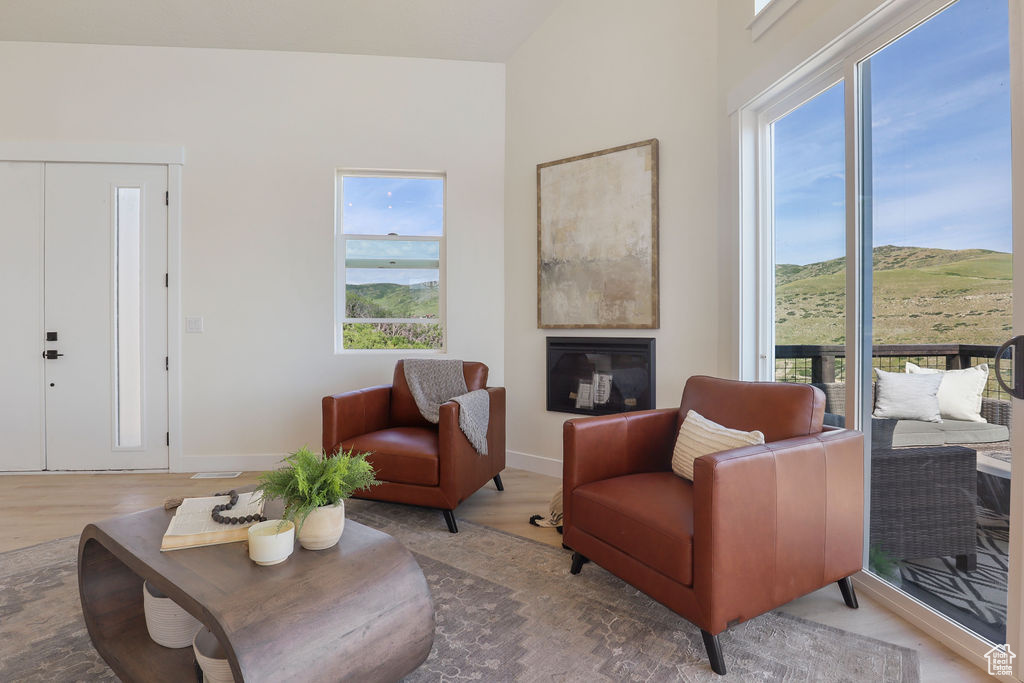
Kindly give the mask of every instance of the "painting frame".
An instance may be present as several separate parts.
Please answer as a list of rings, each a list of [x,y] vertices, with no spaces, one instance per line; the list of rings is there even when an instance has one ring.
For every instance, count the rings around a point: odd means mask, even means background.
[[[539,329],[656,329],[660,327],[658,242],[659,224],[658,140],[654,138],[544,163],[537,165],[537,323]],[[629,318],[606,313],[623,307],[608,306],[604,297],[593,298],[594,291],[554,291],[556,283],[551,273],[559,268],[586,275],[584,279],[599,279],[613,274],[629,288],[635,288],[637,300],[645,305],[629,313]],[[640,255],[632,254],[622,260],[637,263],[611,270],[614,261],[586,263],[582,257],[575,263],[557,255],[552,245],[565,243],[560,233],[573,232],[583,248],[605,254],[624,249],[623,243],[639,245]],[[600,170],[621,174],[619,186],[631,188],[630,195],[616,206],[604,207],[610,211],[623,210],[623,215],[587,215],[586,201],[607,193],[607,184],[601,185]],[[560,173],[574,185],[573,198],[580,201],[580,205],[566,207],[562,196],[557,203],[551,187],[552,173]],[[576,219],[603,224],[598,226],[584,225],[581,230],[574,222],[571,229],[560,227],[560,223]],[[642,176],[630,172],[629,164],[637,165],[637,150],[644,154]],[[570,218],[545,214],[545,206],[557,206],[560,211],[569,211]],[[581,310],[565,316],[566,309],[572,309],[575,297]],[[647,225],[647,211],[651,219]]]

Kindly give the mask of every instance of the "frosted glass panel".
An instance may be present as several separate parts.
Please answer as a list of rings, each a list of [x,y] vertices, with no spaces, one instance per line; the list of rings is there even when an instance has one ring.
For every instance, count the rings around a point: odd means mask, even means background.
[[[141,188],[118,188],[116,199],[116,268],[115,289],[116,311],[115,321],[116,357],[116,408],[114,412],[116,424],[116,447],[142,447],[142,422],[141,293]]]

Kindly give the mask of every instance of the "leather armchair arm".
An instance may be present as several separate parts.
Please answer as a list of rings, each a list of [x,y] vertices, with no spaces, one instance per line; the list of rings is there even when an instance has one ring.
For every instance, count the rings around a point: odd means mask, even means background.
[[[697,458],[694,469],[694,587],[706,616],[702,627],[717,634],[735,620],[743,621],[858,571],[862,565],[863,527],[863,434],[850,430],[827,429],[820,434],[735,449]]]
[[[504,469],[505,457],[505,387],[486,387],[489,397],[489,410],[487,440],[488,454],[482,455],[476,451],[459,426],[460,406],[455,400],[442,403],[439,409],[440,488],[450,497],[449,503],[453,508],[477,490],[480,485]]]
[[[387,428],[389,424],[391,385],[381,385],[322,398],[323,429],[322,434],[324,452],[334,455],[343,441],[361,435]]]
[[[566,420],[563,426],[563,509],[565,526],[571,526],[572,493],[578,485],[629,474],[670,469],[672,452],[677,433],[678,409],[672,408]]]

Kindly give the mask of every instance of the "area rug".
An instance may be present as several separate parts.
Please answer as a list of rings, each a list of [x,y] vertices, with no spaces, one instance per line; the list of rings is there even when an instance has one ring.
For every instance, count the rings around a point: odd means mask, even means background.
[[[775,611],[733,628],[720,636],[730,674],[724,679],[710,671],[698,629],[592,563],[577,576],[568,574],[569,552],[462,520],[459,534],[449,535],[437,511],[365,501],[347,503],[349,518],[390,533],[413,552],[430,585],[436,609],[436,637],[429,658],[406,681],[717,681],[919,681],[917,652]],[[91,646],[80,612],[75,571],[76,538],[67,538],[0,555],[0,681],[114,681],[114,676]],[[846,609],[836,589],[836,610]]]
[[[1009,517],[979,505],[977,509],[977,568],[967,573],[957,570],[954,557],[932,558],[900,562],[900,570],[903,589],[914,597],[995,643],[1006,643],[1009,528]]]

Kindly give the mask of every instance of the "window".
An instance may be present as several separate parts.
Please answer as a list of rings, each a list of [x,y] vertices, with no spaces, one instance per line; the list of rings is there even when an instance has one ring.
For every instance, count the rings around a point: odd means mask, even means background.
[[[420,349],[440,351],[445,348],[444,303],[444,257],[445,179],[442,174],[357,173],[341,171],[337,175],[336,246],[336,315],[335,351],[379,349]]]
[[[845,380],[846,226],[845,212],[844,81],[840,81],[770,123],[772,173],[769,224],[765,226],[774,257],[766,290],[774,290],[765,303],[774,303],[773,336],[765,340],[763,352],[767,358],[775,357],[774,367],[765,368],[761,374],[783,382],[811,382],[825,386],[826,390],[840,391]],[[832,412],[841,416],[846,410],[837,404]]]
[[[754,11],[755,15],[761,12],[772,0],[754,0]]]

